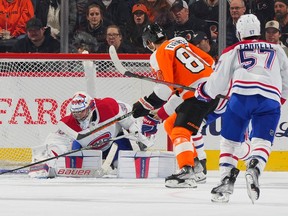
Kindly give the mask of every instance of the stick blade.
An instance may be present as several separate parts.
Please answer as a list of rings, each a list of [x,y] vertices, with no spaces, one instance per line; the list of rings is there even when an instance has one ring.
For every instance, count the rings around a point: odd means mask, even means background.
[[[110,57],[116,68],[122,75],[124,75],[126,71],[125,67],[121,64],[121,62],[117,54],[117,52],[114,46],[112,44],[109,48],[109,53]]]

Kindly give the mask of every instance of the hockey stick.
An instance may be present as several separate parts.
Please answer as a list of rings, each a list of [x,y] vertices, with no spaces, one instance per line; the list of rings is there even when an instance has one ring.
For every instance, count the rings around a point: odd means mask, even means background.
[[[113,143],[105,160],[101,167],[101,168],[96,171],[96,176],[94,177],[102,177],[107,174],[107,173],[112,162],[115,156],[118,149],[118,145],[115,143]]]
[[[26,165],[25,165],[21,167],[10,170],[6,170],[0,173],[0,175],[7,174],[5,173],[10,173],[27,168],[38,164],[41,164],[54,159],[59,159],[57,158],[62,157],[68,155],[84,150],[89,150],[96,146],[86,146],[86,147],[79,149],[73,150],[59,155],[52,157],[39,161]],[[127,134],[126,134],[104,141],[107,142],[113,141],[127,137]],[[117,148],[115,152],[111,152],[114,154],[112,160],[113,160],[114,157],[117,150]],[[110,150],[108,154],[107,158],[109,156],[110,152]],[[111,164],[111,161],[109,165]],[[111,148],[112,149],[113,145]],[[114,151],[115,147],[113,150]],[[108,160],[107,163],[109,162]],[[110,157],[112,157],[111,155]]]
[[[177,88],[179,88],[194,92],[196,89],[192,87],[186,86],[180,84],[168,82],[163,80],[154,79],[149,77],[143,76],[136,74],[133,73],[129,71],[122,65],[120,60],[117,54],[115,47],[112,44],[109,48],[109,53],[110,57],[116,68],[121,74],[126,76],[153,82],[162,84],[170,86]],[[217,95],[217,98],[221,98],[228,99],[226,96],[222,95]]]
[[[123,115],[108,122],[98,127],[93,129],[93,128],[88,132],[84,134],[78,133],[77,137],[76,135],[76,140],[80,140],[85,138],[86,137],[90,136],[90,135],[95,133],[107,127],[124,119],[132,115],[133,113],[133,111],[129,112]]]

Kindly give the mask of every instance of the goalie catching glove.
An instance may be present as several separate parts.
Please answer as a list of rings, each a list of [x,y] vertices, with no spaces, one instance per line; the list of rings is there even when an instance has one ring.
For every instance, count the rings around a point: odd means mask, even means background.
[[[140,132],[139,126],[136,124],[132,124],[134,125],[131,125],[128,131],[129,131],[127,138],[131,140],[137,141],[136,142],[140,149],[142,151],[147,150],[145,149],[149,148],[154,145],[154,137],[149,137],[149,138],[144,135]],[[125,134],[125,131],[124,132]]]

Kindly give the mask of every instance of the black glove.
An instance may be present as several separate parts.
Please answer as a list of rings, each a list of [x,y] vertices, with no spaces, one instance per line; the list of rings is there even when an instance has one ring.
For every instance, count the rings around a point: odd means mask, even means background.
[[[140,98],[135,104],[134,102],[132,109],[133,113],[133,117],[136,118],[143,116],[147,116],[149,114],[150,110],[153,110],[154,108],[145,98],[144,96],[144,98]]]

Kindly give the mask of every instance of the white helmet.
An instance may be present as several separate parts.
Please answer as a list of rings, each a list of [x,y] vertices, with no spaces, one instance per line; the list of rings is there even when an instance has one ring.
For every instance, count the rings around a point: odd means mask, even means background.
[[[236,35],[239,40],[241,40],[244,38],[246,38],[254,36],[259,36],[261,35],[260,28],[260,22],[256,16],[252,14],[243,14],[238,20],[236,24]]]
[[[92,97],[85,92],[78,91],[80,92],[76,92],[73,97],[70,104],[70,111],[73,112],[79,112],[84,110],[88,108],[92,108],[93,106],[93,104]]]

